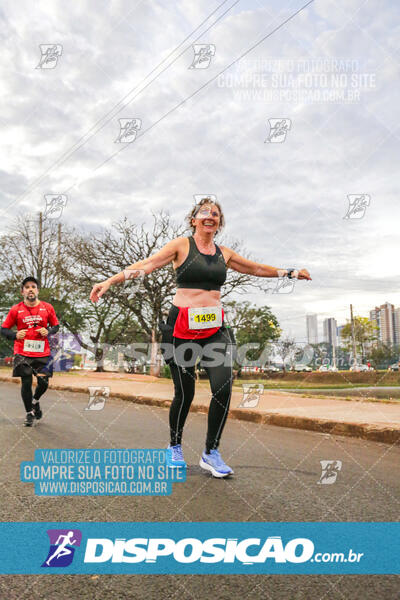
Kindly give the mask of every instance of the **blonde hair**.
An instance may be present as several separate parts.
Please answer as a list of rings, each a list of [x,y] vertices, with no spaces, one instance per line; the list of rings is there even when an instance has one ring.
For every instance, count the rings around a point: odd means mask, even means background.
[[[220,220],[218,229],[214,235],[220,232],[225,225],[225,219],[222,210],[221,206],[217,200],[213,200],[209,197],[203,197],[192,209],[186,216],[186,220],[190,229],[193,231],[191,232],[195,234],[196,228],[192,223],[192,219],[195,218],[195,215],[201,206],[206,205],[214,205],[218,208],[220,215]]]

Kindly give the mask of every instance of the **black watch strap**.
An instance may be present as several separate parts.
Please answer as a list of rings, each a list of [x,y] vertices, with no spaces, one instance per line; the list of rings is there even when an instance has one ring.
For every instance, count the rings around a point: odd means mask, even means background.
[[[287,269],[287,276],[290,280],[292,277],[292,273],[296,270],[293,268],[289,268],[291,269]]]

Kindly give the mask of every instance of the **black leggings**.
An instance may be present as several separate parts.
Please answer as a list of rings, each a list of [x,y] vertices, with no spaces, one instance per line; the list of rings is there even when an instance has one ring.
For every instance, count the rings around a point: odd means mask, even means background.
[[[188,340],[171,336],[172,342],[172,358],[166,361],[170,368],[175,390],[169,414],[170,434],[170,445],[181,444],[183,428],[195,393],[195,364],[200,359],[199,366],[205,369],[209,379],[212,394],[208,414],[208,426],[205,446],[207,452],[218,447],[228,414],[232,388],[232,367],[234,358],[235,344],[233,332],[227,329],[224,324],[217,332],[208,338]],[[172,304],[168,317],[167,324],[173,328],[179,312],[178,308]]]
[[[32,395],[32,382],[33,378],[32,375],[26,375],[21,378],[21,394],[22,398],[25,408],[26,412],[32,411],[32,402],[33,398],[38,401],[43,394],[44,394],[48,387],[48,378],[44,376],[37,375],[37,386],[34,395]]]

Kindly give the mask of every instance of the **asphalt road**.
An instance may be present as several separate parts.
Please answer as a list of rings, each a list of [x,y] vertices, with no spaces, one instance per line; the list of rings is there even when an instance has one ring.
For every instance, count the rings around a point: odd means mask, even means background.
[[[188,467],[186,483],[174,483],[173,495],[166,497],[69,497],[47,498],[34,495],[33,484],[19,482],[19,465],[22,460],[33,460],[35,448],[163,448],[168,444],[168,410],[111,399],[101,411],[86,411],[88,396],[68,392],[48,391],[42,402],[44,418],[31,429],[22,427],[24,413],[18,385],[0,383],[0,434],[1,488],[0,521],[398,521],[400,505],[400,448],[357,439],[250,423],[228,419],[220,447],[222,455],[236,473],[230,479],[216,480],[200,469],[198,462],[206,432],[206,415],[191,413],[185,426],[183,446]],[[2,575],[0,579],[0,598],[9,600],[112,599],[184,600],[193,598],[290,600],[399,599],[400,576],[314,575],[293,576],[279,575],[100,575],[32,575],[28,576]],[[317,485],[321,474],[320,460],[342,460],[342,469],[333,485]]]

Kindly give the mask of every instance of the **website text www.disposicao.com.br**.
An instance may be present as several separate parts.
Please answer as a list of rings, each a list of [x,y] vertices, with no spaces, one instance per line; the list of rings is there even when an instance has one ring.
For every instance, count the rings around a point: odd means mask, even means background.
[[[169,556],[179,563],[232,563],[236,561],[249,565],[257,563],[264,563],[270,559],[276,563],[304,563],[309,561],[319,563],[359,563],[364,554],[351,549],[341,552],[315,552],[314,542],[307,538],[294,538],[284,544],[280,536],[271,536],[264,541],[260,538],[249,538],[241,540],[229,538],[211,538],[204,540],[196,538],[184,538],[177,541],[170,538],[134,538],[128,539],[88,538],[84,558],[84,563],[102,563],[110,561],[114,563],[123,563],[156,562],[158,558]]]

